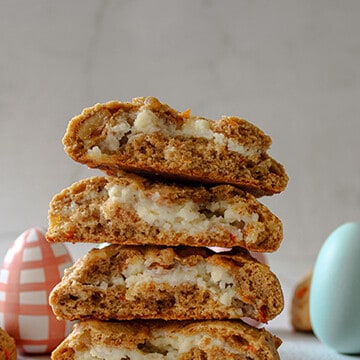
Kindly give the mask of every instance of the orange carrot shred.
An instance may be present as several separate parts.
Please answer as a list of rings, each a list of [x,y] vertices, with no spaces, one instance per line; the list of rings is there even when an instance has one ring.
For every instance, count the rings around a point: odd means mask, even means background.
[[[191,110],[189,107],[188,109],[181,113],[181,116],[186,119],[189,119],[190,118]]]
[[[307,293],[308,289],[307,287],[303,287],[299,289],[297,293],[297,298],[301,299],[306,293]]]

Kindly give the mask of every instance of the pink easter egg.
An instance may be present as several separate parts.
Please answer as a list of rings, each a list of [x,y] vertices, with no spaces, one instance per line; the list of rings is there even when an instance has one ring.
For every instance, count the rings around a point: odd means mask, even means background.
[[[67,334],[69,323],[65,321],[60,321],[56,319],[48,302],[49,295],[54,286],[60,282],[64,269],[72,265],[72,259],[65,245],[60,243],[51,244],[46,241],[44,230],[34,227],[22,233],[7,252],[3,263],[0,275],[0,326],[4,329],[15,339],[20,353],[35,354],[46,354],[54,350]]]

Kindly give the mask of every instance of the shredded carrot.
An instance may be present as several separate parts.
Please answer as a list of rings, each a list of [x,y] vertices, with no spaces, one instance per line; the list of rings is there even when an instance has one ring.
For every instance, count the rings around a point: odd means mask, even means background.
[[[228,235],[230,236],[230,240],[231,244],[235,244],[236,240],[236,236],[231,233]]]
[[[263,308],[262,306],[259,310],[259,318],[260,322],[265,323],[267,323],[265,312],[264,306]]]
[[[249,344],[247,346],[247,350],[253,353],[256,353],[256,349],[253,345]]]
[[[191,110],[189,107],[188,109],[181,113],[181,116],[186,119],[189,119],[190,118]]]
[[[6,349],[4,350],[5,360],[9,360],[10,358],[10,354]]]
[[[303,287],[299,289],[297,293],[297,298],[302,299],[300,298],[304,298],[302,297],[307,293],[308,289],[307,287]]]
[[[229,126],[236,127],[238,126],[238,124],[234,117],[230,117],[232,118],[228,118],[228,123],[231,125]]]
[[[125,294],[121,294],[118,296],[118,300],[123,301],[127,300],[126,299]]]
[[[74,236],[74,232],[72,231],[68,231],[68,232],[64,234],[64,238],[68,239],[72,239]]]

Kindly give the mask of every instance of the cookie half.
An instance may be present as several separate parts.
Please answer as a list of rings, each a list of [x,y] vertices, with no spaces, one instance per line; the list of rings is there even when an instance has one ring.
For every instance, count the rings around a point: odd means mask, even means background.
[[[51,201],[48,217],[49,225],[46,237],[50,242],[86,242],[101,243],[105,242],[135,245],[151,244],[172,246],[183,245],[196,246],[243,247],[252,251],[271,252],[277,250],[282,240],[282,222],[253,196],[231,185],[221,185],[210,187],[169,184],[153,181],[134,175],[124,175],[120,177],[93,177],[79,181],[55,196]]]
[[[236,360],[240,359],[259,360],[278,360],[279,356],[277,349],[281,345],[281,340],[266,330],[253,328],[239,321],[172,322],[154,321],[104,322],[93,320],[88,320],[75,325],[73,331],[52,354],[51,360],[94,359],[98,360],[105,359],[125,359],[129,360],[144,359],[185,360],[199,360],[203,359],[214,360],[223,359]]]
[[[290,316],[291,314],[291,323],[295,331],[312,332],[312,326],[310,318],[309,302],[311,282],[312,278],[312,270],[297,284],[294,290],[292,298]]]
[[[226,253],[215,253],[206,248],[109,245],[101,249],[93,249],[67,270],[61,282],[56,285],[49,297],[49,301],[54,313],[59,319],[76,320],[91,318],[102,320],[129,320],[137,318],[148,319],[181,320],[218,319],[248,317],[265,323],[279,314],[283,308],[283,295],[279,281],[267,266],[256,261],[245,250],[235,249]]]
[[[282,165],[268,155],[267,151],[271,143],[271,139],[255,126],[247,121],[236,117],[225,116],[218,120],[212,120],[190,115],[189,111],[181,113],[160,102],[154,97],[134,98],[131,103],[114,101],[84,109],[82,113],[70,120],[63,142],[66,152],[71,158],[92,168],[98,168],[110,175],[115,175],[120,170],[129,172],[163,176],[206,183],[226,183],[236,185],[257,196],[270,195],[283,191],[287,184],[288,178]]]

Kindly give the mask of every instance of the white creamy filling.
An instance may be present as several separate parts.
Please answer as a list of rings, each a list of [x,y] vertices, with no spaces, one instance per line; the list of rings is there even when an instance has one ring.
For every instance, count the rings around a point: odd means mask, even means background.
[[[166,135],[173,137],[180,136],[202,138],[213,140],[215,144],[221,147],[227,147],[229,151],[237,152],[246,157],[251,157],[259,153],[258,148],[245,147],[233,139],[225,137],[223,134],[212,131],[207,120],[199,118],[190,118],[184,123],[181,129],[177,129],[173,124],[166,124],[153,113],[150,110],[146,109],[137,114],[133,127],[128,123],[125,118],[118,118],[119,123],[115,126],[108,126],[106,139],[100,144],[88,150],[88,156],[96,160],[102,153],[102,151],[116,151],[119,146],[119,142],[126,136],[129,142],[135,136],[139,134],[146,134],[160,131]],[[165,149],[167,155],[171,154],[171,149]]]
[[[164,333],[152,339],[141,349],[130,349],[97,345],[92,345],[88,350],[75,352],[75,360],[91,360],[95,359],[118,360],[124,359],[135,360],[174,360],[181,354],[189,352],[194,348],[199,348],[205,351],[215,347],[225,348],[226,351],[235,354],[239,352],[230,346],[224,341],[212,338],[206,334],[197,334],[193,336],[174,335],[170,336]]]
[[[249,225],[258,227],[258,229],[253,229],[254,235],[259,231],[262,224],[258,223],[259,214],[255,213],[248,215],[240,215],[236,208],[236,204],[230,204],[224,201],[209,203],[206,208],[201,210],[199,204],[192,201],[188,201],[182,204],[166,204],[161,201],[161,195],[157,192],[153,194],[151,198],[146,197],[143,192],[130,186],[114,185],[109,185],[106,187],[109,196],[109,200],[115,202],[122,204],[132,205],[140,219],[150,225],[170,231],[180,232],[185,231],[191,234],[206,232],[217,227],[221,227],[227,230],[240,240],[243,238],[242,231],[238,226],[240,222],[244,222],[244,230]],[[255,241],[256,237],[250,238],[246,241]]]
[[[125,298],[130,301],[135,300],[135,295],[139,292],[138,287],[141,288],[144,283],[156,283],[158,284],[165,283],[173,287],[183,284],[194,284],[200,289],[205,289],[211,292],[215,300],[226,306],[230,306],[234,298],[238,298],[235,289],[235,282],[232,276],[222,268],[211,264],[203,263],[192,266],[181,265],[177,263],[174,267],[167,269],[160,266],[156,266],[152,267],[150,261],[131,263],[122,271],[122,276],[115,276],[110,279],[110,283],[117,286],[125,286],[127,290]],[[103,289],[107,287],[103,282],[101,286]]]
[[[104,281],[99,284],[100,288],[105,291],[109,286],[126,286],[125,298],[129,301],[135,300],[136,296],[141,290],[144,283],[168,284],[169,286],[174,287],[184,284],[194,284],[200,289],[210,291],[215,301],[219,302],[225,306],[231,306],[233,299],[239,299],[235,289],[235,280],[224,268],[207,263],[200,263],[195,266],[182,265],[178,263],[168,269],[160,266],[152,266],[152,260],[147,260],[144,262],[141,260],[136,262],[127,264],[127,267],[122,270],[121,276],[114,276],[110,278],[108,283]]]

